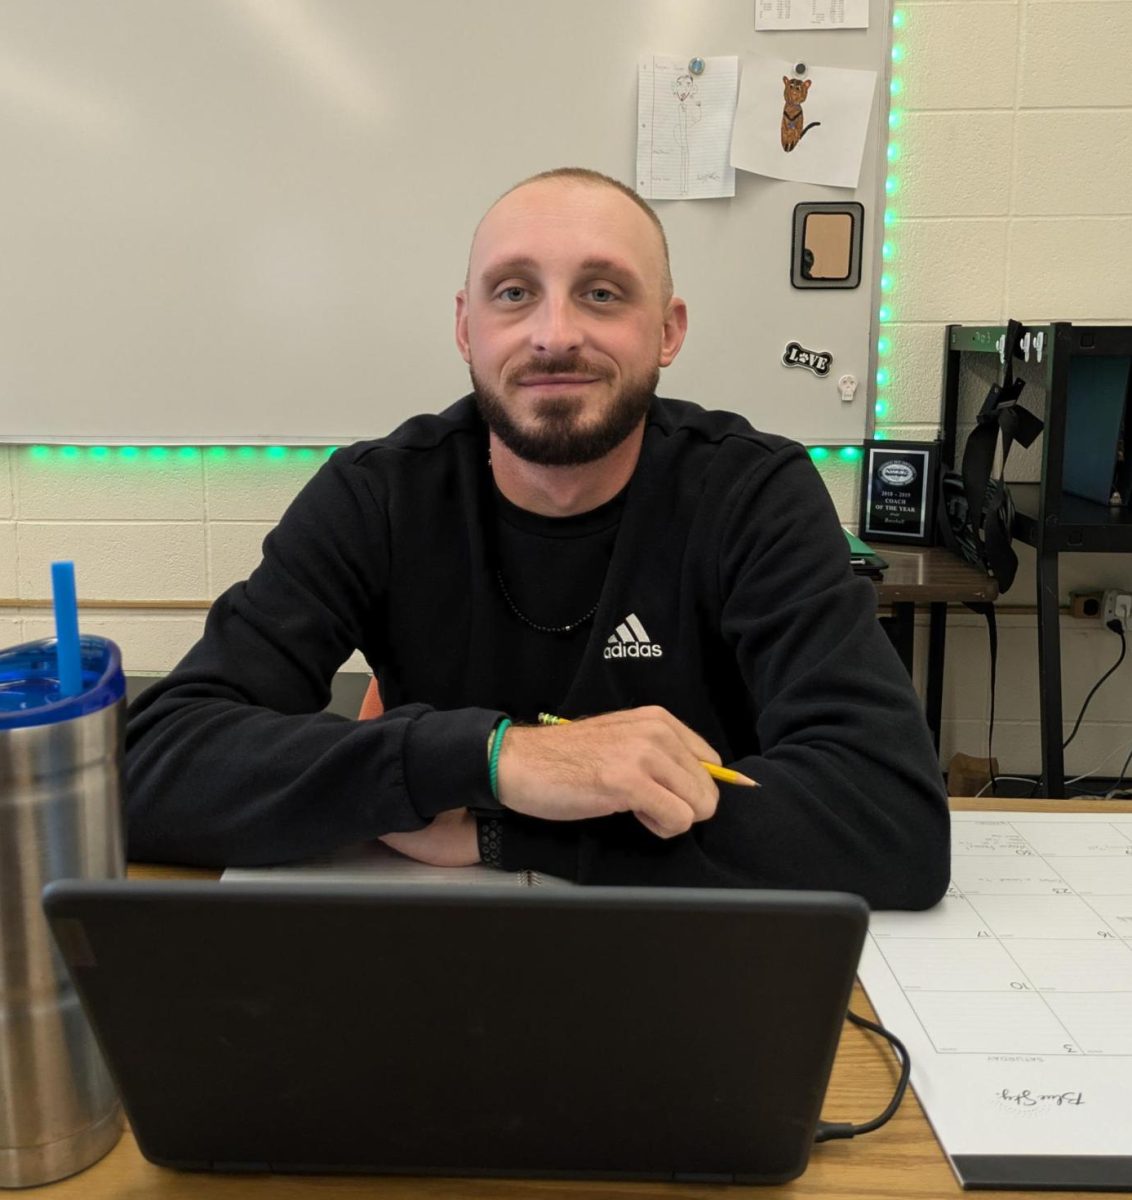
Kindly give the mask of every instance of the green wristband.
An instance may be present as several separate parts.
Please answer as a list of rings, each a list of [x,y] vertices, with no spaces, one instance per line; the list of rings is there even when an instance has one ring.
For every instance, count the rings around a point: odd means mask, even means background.
[[[494,799],[499,801],[498,784],[498,766],[504,733],[513,724],[509,718],[503,717],[493,730],[489,758],[489,778],[491,791]]]

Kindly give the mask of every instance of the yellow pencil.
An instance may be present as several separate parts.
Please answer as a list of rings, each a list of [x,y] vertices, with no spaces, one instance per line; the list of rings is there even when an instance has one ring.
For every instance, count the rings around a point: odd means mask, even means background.
[[[706,760],[699,760],[701,765],[711,777],[719,781],[747,787],[756,787],[760,786],[756,781],[732,769],[717,765]],[[569,719],[546,713],[538,713],[538,723],[544,725],[555,725],[572,723]]]

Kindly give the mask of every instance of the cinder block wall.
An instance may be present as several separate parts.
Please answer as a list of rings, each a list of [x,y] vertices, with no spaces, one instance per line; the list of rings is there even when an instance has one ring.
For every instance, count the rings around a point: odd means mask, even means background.
[[[938,419],[944,324],[1006,320],[1132,323],[1132,274],[1125,267],[1132,228],[1132,75],[1114,65],[1132,60],[1132,3],[1120,0],[901,0],[904,92],[897,175],[892,345],[892,404],[887,424],[895,436],[918,436]],[[1006,611],[1000,618],[1000,653],[994,749],[1004,770],[1037,771],[1039,764],[1037,648],[1034,616]],[[942,746],[945,761],[955,749],[985,755],[989,691],[987,635],[981,619],[961,614],[950,619]],[[1092,700],[1081,731],[1067,753],[1067,771],[1115,774],[1132,744],[1132,655]],[[1066,735],[1090,687],[1117,658],[1120,639],[1100,626],[1064,617],[1061,624]],[[1111,587],[1132,591],[1132,556],[1070,555],[1060,559],[1063,601],[1074,588]],[[1033,607],[1035,600],[1032,551],[1019,546],[1022,568],[999,608]]]
[[[896,209],[890,410],[884,422],[894,436],[932,437],[938,428],[943,325],[950,321],[1049,320],[1132,322],[1132,274],[1127,268],[1132,230],[1132,71],[1132,2],[1118,0],[901,0],[905,121],[901,130]],[[120,642],[130,671],[160,673],[171,667],[199,634],[208,600],[256,565],[261,539],[320,460],[317,452],[290,452],[282,458],[189,451],[125,460],[116,455],[38,458],[27,448],[0,447],[0,638],[2,645],[49,634],[49,612],[30,603],[49,595],[49,562],[58,556],[75,558],[84,602],[83,626]],[[1038,768],[1036,641],[1031,613],[1003,614],[995,747],[1004,771]],[[950,621],[943,752],[985,753],[988,679],[985,629],[977,619],[957,613]],[[1117,769],[1132,742],[1132,667],[1130,660],[1097,696],[1066,761],[1071,772]],[[1070,722],[1089,687],[1115,658],[1120,645],[1113,633],[1066,618],[1062,626],[1065,711]],[[1132,556],[1074,556],[1063,559],[1063,593],[1078,585],[1132,588]],[[844,521],[856,522],[857,474],[837,461],[824,474]],[[1022,549],[1023,569],[1004,606],[1033,606],[1032,555]],[[365,669],[355,657],[346,670]]]

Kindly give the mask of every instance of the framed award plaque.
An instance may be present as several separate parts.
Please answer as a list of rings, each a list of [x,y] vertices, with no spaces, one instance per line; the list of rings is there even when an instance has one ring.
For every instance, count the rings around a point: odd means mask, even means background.
[[[936,442],[870,441],[864,443],[859,535],[865,540],[923,546],[934,543],[934,517],[940,443]]]

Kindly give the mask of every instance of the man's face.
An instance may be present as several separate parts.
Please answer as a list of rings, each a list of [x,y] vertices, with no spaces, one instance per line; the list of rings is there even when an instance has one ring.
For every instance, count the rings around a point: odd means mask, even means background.
[[[602,458],[641,424],[661,369],[674,359],[683,340],[687,320],[682,300],[664,297],[664,258],[660,235],[644,212],[613,188],[565,180],[546,180],[525,185],[501,199],[482,220],[472,245],[467,288],[457,295],[456,342],[470,369],[481,413],[496,436],[519,458],[546,465],[574,465]]]

